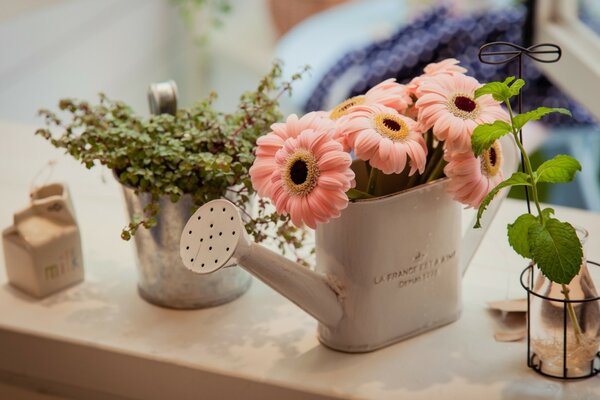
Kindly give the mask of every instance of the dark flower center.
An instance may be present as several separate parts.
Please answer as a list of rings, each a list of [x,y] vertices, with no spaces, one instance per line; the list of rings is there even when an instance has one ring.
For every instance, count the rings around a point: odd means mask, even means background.
[[[351,107],[355,105],[356,105],[355,101],[351,99],[351,100],[347,102],[347,103],[340,106],[339,111],[342,112],[346,111]]]
[[[496,166],[497,160],[497,155],[495,147],[491,147],[488,152],[490,165],[493,167]]]
[[[337,106],[331,111],[330,116],[331,120],[335,120],[343,116],[348,114],[349,110],[354,106],[358,105],[363,104],[365,100],[364,96],[356,96],[346,100]]]
[[[457,96],[454,101],[455,106],[459,109],[466,112],[471,112],[475,109],[477,105],[476,104],[473,100],[467,97],[463,96]]]
[[[389,129],[393,131],[398,131],[401,129],[401,125],[397,122],[391,119],[387,119],[387,118],[383,120],[383,124]]]
[[[299,185],[305,183],[308,177],[308,167],[306,161],[301,159],[297,159],[293,164],[290,169],[290,178],[294,184]]]
[[[502,164],[502,152],[499,143],[496,141],[491,147],[482,154],[481,161],[481,170],[483,174],[489,177],[493,177],[500,173],[500,169]]]

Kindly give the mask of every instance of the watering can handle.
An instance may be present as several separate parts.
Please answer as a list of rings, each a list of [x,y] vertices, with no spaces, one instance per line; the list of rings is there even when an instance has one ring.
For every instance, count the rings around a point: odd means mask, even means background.
[[[506,188],[501,190],[487,208],[481,220],[481,228],[475,229],[473,227],[476,221],[476,216],[471,219],[469,227],[463,235],[461,243],[461,271],[464,276],[471,261],[494,217],[499,209],[502,202],[507,196],[510,188]],[[506,135],[499,140],[502,147],[503,161],[503,166],[502,171],[504,175],[505,179],[512,175],[517,170],[520,159],[518,149],[512,135]]]

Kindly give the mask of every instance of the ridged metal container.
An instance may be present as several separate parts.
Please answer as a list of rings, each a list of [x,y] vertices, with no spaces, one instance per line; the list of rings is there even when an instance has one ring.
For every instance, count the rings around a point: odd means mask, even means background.
[[[211,275],[198,275],[184,267],[179,255],[179,243],[181,234],[187,221],[192,214],[193,206],[191,196],[187,194],[174,204],[167,196],[160,197],[160,211],[157,225],[150,229],[140,227],[134,236],[136,248],[136,258],[139,278],[138,287],[141,297],[153,304],[169,308],[184,309],[195,309],[216,306],[233,300],[242,295],[250,287],[251,277],[246,271],[236,266],[225,268]],[[122,186],[129,216],[142,214],[145,206],[149,203],[150,195],[146,193],[136,194],[132,188]]]

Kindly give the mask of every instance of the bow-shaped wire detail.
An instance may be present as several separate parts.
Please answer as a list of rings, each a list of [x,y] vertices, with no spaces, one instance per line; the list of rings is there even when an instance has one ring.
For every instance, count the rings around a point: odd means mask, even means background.
[[[498,41],[484,44],[480,47],[478,55],[479,60],[483,63],[497,65],[509,63],[513,60],[525,55],[534,60],[544,63],[554,63],[561,59],[562,53],[561,48],[557,45],[549,43],[536,44],[527,48],[508,42]],[[545,58],[541,58],[540,55],[554,55],[554,57],[545,56]],[[507,56],[498,60],[497,56]]]

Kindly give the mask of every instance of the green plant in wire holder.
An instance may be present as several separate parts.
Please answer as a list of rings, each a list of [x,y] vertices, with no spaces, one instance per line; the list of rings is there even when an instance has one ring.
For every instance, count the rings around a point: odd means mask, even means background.
[[[280,62],[275,62],[269,72],[260,82],[256,90],[242,93],[237,109],[230,113],[217,111],[213,105],[217,97],[214,93],[192,107],[179,109],[175,115],[163,114],[141,118],[127,105],[101,94],[99,103],[94,105],[87,102],[69,99],[60,100],[58,108],[69,117],[65,119],[50,110],[43,109],[38,112],[45,118],[46,127],[35,132],[89,168],[102,164],[114,171],[119,182],[135,189],[136,193],[150,193],[152,201],[144,208],[144,215],[135,215],[120,235],[126,241],[140,228],[150,228],[156,225],[160,210],[159,201],[160,196],[168,196],[172,202],[177,202],[183,195],[190,194],[196,207],[217,198],[226,197],[241,208],[246,218],[246,230],[258,242],[272,240],[284,252],[294,252],[302,246],[305,233],[291,224],[289,217],[271,212],[265,200],[257,199],[257,212],[251,215],[249,208],[254,192],[248,171],[254,160],[256,141],[271,125],[280,119],[279,100],[282,95],[291,94],[293,82],[301,78],[307,67],[287,80],[282,80],[282,68]]]
[[[518,95],[525,82],[521,79],[510,77],[503,82],[494,82],[486,84],[475,92],[476,97],[486,94],[491,94],[495,100],[503,102],[507,107],[510,117],[509,121],[498,120],[492,123],[478,126],[474,131],[471,141],[474,153],[478,155],[489,149],[496,140],[506,135],[512,135],[523,157],[524,172],[516,172],[510,177],[499,184],[486,196],[479,207],[475,228],[480,226],[480,219],[486,208],[497,193],[504,188],[516,186],[523,186],[529,189],[535,208],[535,214],[526,213],[518,217],[513,223],[508,225],[508,240],[510,245],[519,255],[531,260],[549,280],[561,285],[563,294],[566,300],[570,300],[568,285],[579,272],[583,261],[583,252],[581,242],[574,227],[568,222],[557,219],[552,208],[542,208],[538,196],[538,185],[543,184],[565,183],[573,180],[577,172],[581,170],[581,165],[576,159],[567,155],[558,155],[544,162],[534,171],[529,157],[519,137],[519,132],[529,121],[538,120],[549,113],[559,113],[570,115],[569,111],[563,108],[540,107],[531,111],[515,115],[511,107],[510,99]],[[572,303],[567,303],[567,308],[578,342],[581,332]]]

